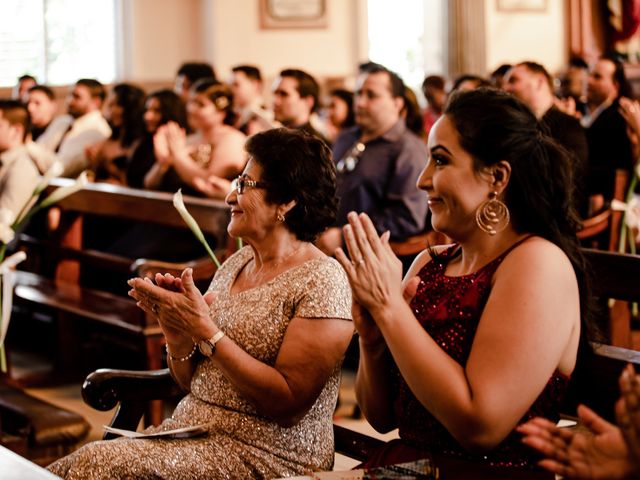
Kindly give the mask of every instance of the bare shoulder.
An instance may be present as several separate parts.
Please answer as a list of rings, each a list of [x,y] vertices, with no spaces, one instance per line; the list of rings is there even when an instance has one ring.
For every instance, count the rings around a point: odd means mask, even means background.
[[[225,135],[222,140],[226,143],[241,144],[243,145],[247,138],[245,134],[233,127],[227,125],[225,129]]]
[[[436,255],[440,254],[453,245],[451,243],[446,245],[438,245],[424,250],[419,254],[417,255],[407,273],[404,280],[405,281],[417,275],[418,273],[426,264],[432,260],[432,253],[435,253]]]
[[[535,236],[526,240],[511,251],[504,259],[502,263],[496,272],[497,277],[506,274],[510,276],[515,273],[521,277],[533,279],[534,278],[546,277],[551,283],[555,283],[552,279],[557,279],[557,281],[564,281],[571,277],[575,277],[575,273],[568,257],[562,249],[553,243],[543,238]]]

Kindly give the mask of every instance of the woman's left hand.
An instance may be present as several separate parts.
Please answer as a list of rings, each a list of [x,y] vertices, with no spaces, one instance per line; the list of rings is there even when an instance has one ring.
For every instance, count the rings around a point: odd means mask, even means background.
[[[162,326],[166,326],[168,330],[180,332],[193,338],[209,338],[217,332],[218,328],[209,316],[209,308],[215,298],[215,294],[211,292],[204,296],[200,293],[193,282],[192,269],[188,268],[182,272],[180,279],[170,276],[156,276],[157,286],[148,278],[137,278],[131,279],[127,282],[132,288],[129,292],[130,296],[137,300],[138,306],[148,313],[156,316]]]
[[[346,271],[356,300],[360,304],[375,316],[376,312],[397,301],[403,301],[402,272],[402,264],[392,251],[389,242],[389,232],[378,235],[370,218],[364,212],[359,215],[352,211],[348,216],[349,224],[343,227],[343,232],[351,261],[349,261],[341,248],[336,250],[336,257]]]
[[[537,417],[517,427],[517,431],[524,435],[523,443],[541,452],[546,458],[540,461],[539,465],[550,471],[567,478],[594,479],[619,479],[632,478],[633,467],[629,452],[620,430],[614,425],[606,421],[585,406],[580,406],[578,412],[580,419],[590,433],[577,432],[573,429],[559,428],[553,423],[543,418]]]

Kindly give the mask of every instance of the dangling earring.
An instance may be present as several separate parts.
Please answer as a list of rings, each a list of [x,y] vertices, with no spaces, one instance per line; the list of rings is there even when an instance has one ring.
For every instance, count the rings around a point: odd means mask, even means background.
[[[493,191],[490,195],[490,198],[479,206],[476,211],[476,222],[479,228],[484,232],[492,236],[504,230],[510,222],[510,214],[507,206],[501,201],[497,199],[497,192]]]
[[[285,218],[283,214],[279,213],[278,212],[276,217],[278,222],[283,223],[285,220]]]

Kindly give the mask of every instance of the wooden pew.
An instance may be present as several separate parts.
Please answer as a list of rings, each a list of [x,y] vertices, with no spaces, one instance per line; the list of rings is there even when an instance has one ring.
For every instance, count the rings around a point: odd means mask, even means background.
[[[20,236],[20,246],[30,256],[45,258],[47,262],[40,271],[19,271],[14,292],[14,305],[29,312],[41,311],[51,313],[57,325],[57,372],[64,372],[86,364],[78,355],[81,339],[78,331],[89,331],[103,343],[116,342],[136,352],[140,362],[133,368],[156,369],[163,367],[163,352],[164,338],[156,320],[139,309],[131,298],[85,285],[80,270],[100,268],[122,273],[125,277],[150,276],[157,272],[179,273],[186,267],[194,268],[194,280],[205,286],[215,273],[215,266],[203,247],[198,244],[191,260],[179,263],[166,262],[163,258],[153,259],[130,258],[85,248],[82,233],[82,223],[88,218],[110,218],[189,230],[173,206],[172,194],[133,189],[105,184],[95,183],[64,199],[55,207],[59,212],[58,226],[45,238],[35,238],[26,234]],[[186,206],[205,234],[215,237],[217,258],[223,261],[233,247],[226,230],[229,218],[229,209],[223,202],[184,196]],[[68,179],[56,179],[51,183],[50,191],[70,183]],[[160,412],[157,408],[153,414],[157,422]]]
[[[631,317],[630,302],[640,302],[640,255],[634,255],[590,249],[584,249],[583,251],[590,266],[592,279],[592,295],[597,298],[602,311],[602,317],[600,325],[608,337],[608,343],[626,348],[635,348],[631,326]]]

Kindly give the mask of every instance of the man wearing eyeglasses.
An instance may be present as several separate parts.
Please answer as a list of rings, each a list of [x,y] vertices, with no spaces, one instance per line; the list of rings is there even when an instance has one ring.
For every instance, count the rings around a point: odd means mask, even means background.
[[[350,211],[365,212],[370,216],[379,234],[390,230],[392,241],[401,241],[424,230],[427,213],[427,199],[416,187],[417,180],[426,163],[427,153],[424,143],[418,137],[408,130],[400,113],[404,105],[404,83],[398,75],[377,64],[368,64],[367,70],[359,77],[355,95],[355,109],[356,127],[347,131],[337,139],[333,151],[338,177],[338,194],[340,201],[337,226],[328,230],[318,239],[318,246],[326,253],[332,255],[335,249],[342,245],[341,226],[347,223],[347,215]]]

